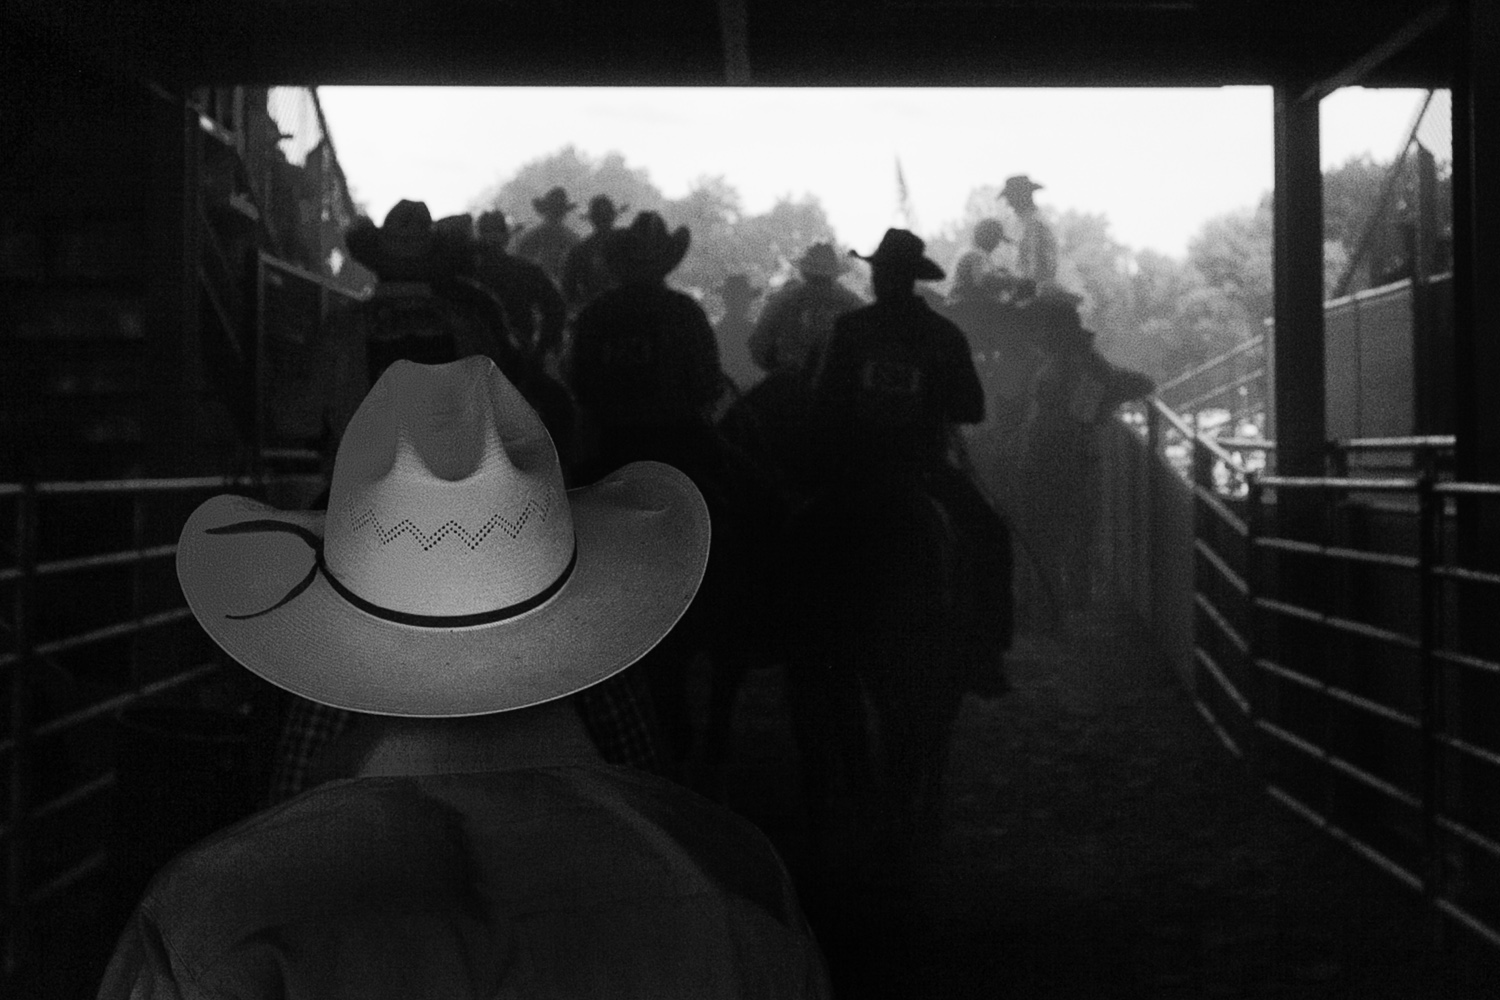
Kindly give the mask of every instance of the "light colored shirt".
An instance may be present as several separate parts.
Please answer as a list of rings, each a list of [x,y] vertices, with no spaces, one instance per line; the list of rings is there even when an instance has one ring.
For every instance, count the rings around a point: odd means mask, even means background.
[[[1048,283],[1055,283],[1058,264],[1058,253],[1057,240],[1050,227],[1044,222],[1039,212],[1022,216],[1022,231],[1017,250],[1017,268],[1020,275],[1036,282],[1038,286]]]
[[[192,998],[339,1000],[498,998],[819,998],[831,995],[821,956],[798,907],[787,873],[772,847],[750,823],[672,783],[637,771],[582,760],[480,772],[361,777],[330,782],[256,816],[190,850],[157,877],[125,929],[99,992],[100,1000],[188,1000]]]

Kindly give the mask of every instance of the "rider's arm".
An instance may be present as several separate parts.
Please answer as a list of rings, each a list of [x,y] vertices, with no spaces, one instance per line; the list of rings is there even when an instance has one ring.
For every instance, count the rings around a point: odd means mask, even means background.
[[[939,348],[943,353],[943,366],[948,373],[946,399],[947,420],[959,423],[977,423],[983,420],[985,408],[984,393],[967,342],[961,333],[955,328],[940,339]]]
[[[537,269],[536,276],[535,302],[540,315],[540,325],[538,346],[544,352],[560,349],[563,337],[563,332],[567,317],[567,309],[564,299],[556,287],[543,270]]]

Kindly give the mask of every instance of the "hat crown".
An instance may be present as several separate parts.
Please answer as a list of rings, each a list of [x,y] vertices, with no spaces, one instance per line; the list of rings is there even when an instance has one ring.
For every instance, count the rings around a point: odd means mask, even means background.
[[[843,272],[845,265],[836,252],[831,242],[819,242],[810,245],[797,262],[797,266],[805,275],[820,276],[835,276]]]
[[[913,233],[907,230],[893,228],[887,230],[876,250],[869,259],[879,262],[890,261],[894,262],[907,261],[916,262],[925,255],[925,241]]]
[[[525,601],[546,589],[564,572],[573,554],[573,529],[556,452],[541,421],[489,359],[477,356],[434,367],[399,360],[388,368],[352,418],[340,446],[330,490],[324,549],[329,572],[360,598],[391,611],[420,615],[479,615]]]

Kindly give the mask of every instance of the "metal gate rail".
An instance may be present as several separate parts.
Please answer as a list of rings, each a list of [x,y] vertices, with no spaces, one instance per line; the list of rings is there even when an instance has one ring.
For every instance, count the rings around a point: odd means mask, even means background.
[[[1500,751],[1477,745],[1452,728],[1450,719],[1461,706],[1449,703],[1452,691],[1465,685],[1464,674],[1500,675],[1500,662],[1462,650],[1449,616],[1463,601],[1449,599],[1466,587],[1500,595],[1500,574],[1457,564],[1442,545],[1456,504],[1500,501],[1500,484],[1439,482],[1433,454],[1452,447],[1452,438],[1395,438],[1345,442],[1348,451],[1411,451],[1419,476],[1331,477],[1246,476],[1243,500],[1228,496],[1213,467],[1243,468],[1230,450],[1182,427],[1192,446],[1192,486],[1195,499],[1195,698],[1198,708],[1225,745],[1257,766],[1270,796],[1426,898],[1436,911],[1500,948],[1500,923],[1494,914],[1478,914],[1463,898],[1469,877],[1454,860],[1458,842],[1500,866],[1500,832],[1456,814],[1465,802],[1455,774],[1459,766],[1489,768],[1500,782]],[[1382,551],[1355,544],[1325,544],[1275,535],[1267,529],[1274,496],[1298,493],[1345,499],[1393,495],[1414,500],[1417,541],[1415,554]],[[1324,662],[1305,667],[1280,660],[1261,647],[1279,619],[1310,627],[1335,640],[1368,643],[1415,658],[1419,693],[1415,710],[1404,710],[1317,673],[1331,669]],[[1415,583],[1415,605],[1402,609],[1403,629],[1377,625],[1312,601],[1284,599],[1266,565],[1273,556],[1402,576]],[[1420,744],[1420,778],[1413,783],[1384,774],[1332,746],[1329,720],[1336,712],[1351,713],[1408,735]],[[1391,821],[1352,822],[1337,816],[1338,782],[1349,782],[1421,828],[1416,862],[1402,862],[1373,840],[1393,837]],[[1317,699],[1326,731],[1313,737],[1279,716],[1275,691],[1300,691]],[[1278,752],[1300,758],[1321,775],[1321,799],[1290,788],[1270,762]],[[1273,449],[1275,443],[1232,441],[1229,445]]]
[[[216,662],[191,664],[167,676],[147,679],[133,655],[124,689],[48,718],[37,713],[36,686],[42,669],[67,674],[60,655],[111,640],[136,637],[191,619],[191,611],[181,604],[149,611],[143,603],[143,569],[175,556],[176,544],[146,544],[147,506],[152,497],[219,491],[262,492],[270,485],[318,477],[277,477],[204,477],[66,482],[0,483],[0,502],[16,505],[15,532],[10,564],[0,568],[0,587],[12,588],[9,621],[0,621],[0,642],[8,635],[10,648],[0,653],[0,691],[8,700],[8,711],[0,723],[0,767],[8,785],[0,817],[0,847],[5,855],[4,908],[0,913],[1,981],[15,976],[34,956],[28,931],[39,906],[98,878],[112,860],[101,829],[91,851],[63,861],[61,869],[37,873],[33,856],[37,823],[109,793],[117,779],[112,766],[41,802],[32,793],[40,749],[62,736],[122,710],[208,678],[219,668]],[[93,572],[131,568],[131,617],[40,642],[36,634],[38,581],[61,577],[84,578]],[[128,496],[132,521],[119,534],[133,539],[129,549],[42,560],[38,548],[43,502],[46,498]]]

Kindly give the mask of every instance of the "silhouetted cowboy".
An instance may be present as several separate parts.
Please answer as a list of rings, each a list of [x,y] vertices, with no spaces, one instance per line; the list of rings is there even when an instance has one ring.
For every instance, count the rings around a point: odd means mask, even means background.
[[[532,201],[533,207],[542,220],[519,237],[515,249],[516,254],[539,265],[553,282],[560,286],[568,253],[580,242],[580,236],[563,221],[577,206],[568,199],[565,189],[559,186],[551,189],[542,197]]]
[[[993,254],[1000,244],[1014,242],[1005,235],[1002,223],[997,218],[983,218],[975,224],[972,236],[972,246],[956,259],[948,300],[955,303],[976,300],[987,302],[1009,302],[1026,297],[1033,291],[1026,287],[1028,283],[1003,266],[994,261]]]
[[[537,360],[562,352],[566,312],[565,304],[555,285],[539,265],[506,251],[511,229],[502,211],[483,212],[478,219],[478,240],[475,258],[475,278],[499,299],[512,334],[526,353]]]
[[[942,280],[945,271],[925,255],[925,242],[908,230],[890,229],[870,257],[876,302],[838,318],[818,385],[817,410],[831,435],[832,465],[842,482],[857,482],[864,477],[908,479],[928,490],[945,507],[970,545],[983,613],[978,620],[994,653],[977,665],[971,688],[984,696],[1006,691],[999,655],[1009,646],[1011,623],[1010,584],[1011,562],[1008,529],[968,477],[948,461],[953,425],[978,423],[984,417],[984,397],[966,339],[957,326],[937,313],[915,291],[915,282]]]
[[[742,391],[757,382],[763,373],[752,360],[749,345],[754,327],[751,316],[751,308],[761,293],[745,274],[735,273],[727,276],[716,290],[724,308],[715,330],[723,370]]]
[[[594,230],[568,252],[562,274],[561,291],[567,304],[576,311],[614,284],[614,279],[603,257],[603,247],[615,231],[615,224],[619,211],[607,195],[600,194],[593,197],[588,206],[587,216]]]
[[[803,278],[772,296],[766,303],[749,344],[751,356],[766,372],[789,371],[803,373],[814,380],[837,317],[866,305],[864,300],[838,282],[837,278],[847,270],[847,264],[837,256],[832,243],[822,242],[811,245],[795,263]]]

